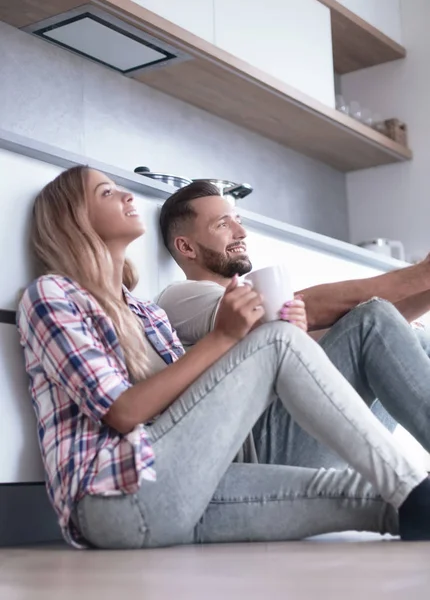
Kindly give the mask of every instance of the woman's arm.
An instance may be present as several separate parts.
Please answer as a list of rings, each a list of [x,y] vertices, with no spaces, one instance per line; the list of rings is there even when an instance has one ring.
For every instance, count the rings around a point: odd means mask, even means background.
[[[104,419],[107,424],[124,434],[129,432],[139,423],[144,423],[163,411],[179,396],[203,373],[234,345],[237,341],[219,331],[213,331],[206,336],[177,361],[158,373],[124,391],[120,397],[115,401]]]
[[[176,362],[157,374],[129,388],[118,397],[104,417],[105,422],[123,434],[130,432],[137,424],[146,422],[164,410],[171,404],[203,373],[248,333],[256,321],[260,320],[264,313],[260,296],[248,286],[237,286],[237,277],[235,277],[227,289],[220,305],[214,330],[206,336]]]
[[[140,423],[144,423],[164,410],[207,369],[249,332],[252,327],[264,314],[261,297],[248,286],[237,286],[237,276],[233,279],[224,296],[218,312],[215,329],[186,355],[158,374],[132,386],[124,371],[112,354],[108,353],[91,323],[74,299],[74,294],[70,294],[70,282],[65,278],[58,276],[46,276],[38,279],[28,287],[21,301],[18,312],[18,327],[26,354],[27,369],[39,365],[51,385],[59,386],[89,419],[98,425],[105,422],[123,434],[127,433]]]
[[[107,423],[123,433],[130,431],[138,422],[144,422],[164,410],[204,372],[260,322],[264,311],[253,311],[254,307],[262,300],[246,286],[237,288],[234,282],[227,289],[219,307],[215,328],[194,346],[181,358],[166,369],[125,391],[114,404],[104,419]],[[303,330],[307,331],[305,304],[298,298],[294,301],[289,302],[282,315],[282,320],[288,320]],[[238,306],[244,306],[241,315]],[[233,307],[236,301],[240,303]]]

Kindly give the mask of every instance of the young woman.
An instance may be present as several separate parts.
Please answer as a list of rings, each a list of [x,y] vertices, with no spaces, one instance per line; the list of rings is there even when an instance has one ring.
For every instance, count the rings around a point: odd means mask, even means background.
[[[151,303],[139,301],[129,293],[137,281],[125,255],[128,244],[145,232],[131,194],[121,190],[104,174],[81,166],[66,171],[45,187],[34,202],[31,245],[45,273],[28,287],[19,306],[18,323],[36,416],[48,491],[66,540],[77,547],[138,548],[200,542],[297,539],[320,533],[353,529],[398,533],[405,539],[430,539],[430,484],[426,474],[398,451],[392,438],[314,342],[300,328],[285,322],[270,323],[248,333],[263,314],[260,297],[247,286],[238,287],[236,279],[228,288],[218,314],[215,330],[185,354],[163,311]],[[291,415],[307,431],[336,450],[356,471],[315,470],[277,465],[240,464],[232,462],[255,421],[277,396]]]

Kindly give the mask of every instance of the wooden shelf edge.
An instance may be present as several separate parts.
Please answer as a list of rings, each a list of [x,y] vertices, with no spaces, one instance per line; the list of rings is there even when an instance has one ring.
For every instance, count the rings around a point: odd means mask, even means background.
[[[351,117],[333,109],[335,115],[332,119],[335,124],[346,129],[353,135],[358,135],[365,139],[370,143],[375,144],[393,154],[398,156],[400,160],[409,160],[413,157],[413,153],[411,149],[395,141],[379,132],[364,124],[357,121]]]
[[[405,47],[400,44],[335,0],[318,0],[331,10],[334,63],[335,71],[340,74],[344,74],[365,68],[404,58],[407,53]]]

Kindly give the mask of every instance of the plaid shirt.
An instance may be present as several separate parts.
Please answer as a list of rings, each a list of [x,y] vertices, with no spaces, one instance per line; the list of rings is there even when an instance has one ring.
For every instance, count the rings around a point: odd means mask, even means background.
[[[46,474],[47,489],[52,503],[58,515],[64,537],[70,543],[81,548],[86,544],[70,520],[71,512],[78,501],[86,494],[111,495],[136,493],[142,479],[155,480],[154,456],[145,426],[139,425],[127,435],[122,435],[103,423],[103,418],[117,398],[131,386],[123,355],[112,322],[91,295],[70,279],[54,275],[48,275],[35,280],[27,289],[20,303],[17,318],[30,384],[31,397],[37,418],[39,441]],[[147,338],[166,363],[171,363],[183,354],[183,348],[162,309],[151,303],[138,301],[124,288],[125,297],[130,309],[142,320]]]

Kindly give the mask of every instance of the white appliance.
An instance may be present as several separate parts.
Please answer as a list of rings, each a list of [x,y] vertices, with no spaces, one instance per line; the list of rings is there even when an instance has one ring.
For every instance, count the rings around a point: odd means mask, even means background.
[[[390,240],[381,238],[376,239],[358,244],[361,247],[372,251],[381,254],[395,258],[404,262],[405,258],[405,251],[403,243],[399,241]]]

